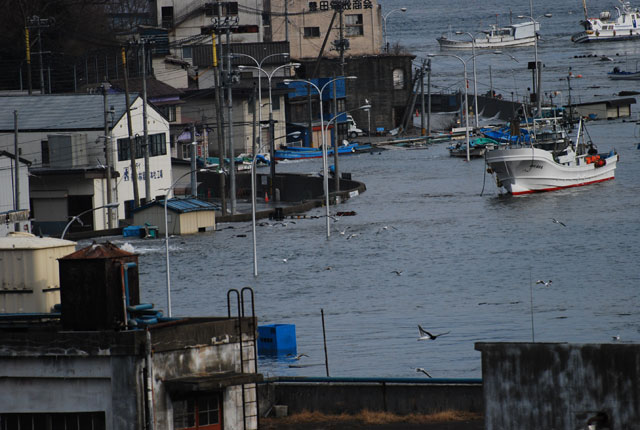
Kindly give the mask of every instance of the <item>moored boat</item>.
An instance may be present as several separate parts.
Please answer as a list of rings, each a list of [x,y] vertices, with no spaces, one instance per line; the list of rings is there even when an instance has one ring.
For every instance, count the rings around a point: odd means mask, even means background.
[[[614,80],[640,80],[640,71],[633,72],[621,71],[618,67],[614,67],[612,71],[607,74],[608,78]]]
[[[437,39],[441,49],[460,49],[469,50],[473,48],[486,49],[491,49],[511,47],[530,46],[534,45],[539,29],[539,22],[528,21],[521,23],[501,27],[495,24],[488,29],[484,31],[482,36],[475,37],[473,41],[466,39],[452,39],[445,35]]]
[[[527,147],[487,151],[486,160],[489,171],[495,175],[498,187],[513,195],[519,195],[587,185],[614,179],[618,158],[618,154],[613,150],[607,153],[598,153],[592,142],[586,143],[580,141],[583,125],[580,121],[575,143],[568,146],[562,151],[557,153],[531,146]]]
[[[296,160],[305,159],[320,158],[323,156],[323,152],[321,148],[297,147],[287,147],[286,149],[276,150],[274,156],[275,160]],[[354,154],[359,144],[355,143],[345,145],[338,146],[338,155]],[[332,156],[334,152],[333,148],[327,148],[327,156]]]
[[[571,40],[576,43],[586,43],[604,41],[620,41],[638,39],[640,38],[640,10],[637,8],[631,8],[629,1],[619,0],[620,6],[615,8],[617,12],[617,18],[612,18],[610,11],[604,11],[600,13],[598,18],[589,18],[587,13],[586,0],[583,0],[583,6],[585,18],[581,23],[585,30],[572,35]]]
[[[469,152],[470,158],[476,158],[484,156],[487,150],[493,149],[505,144],[501,144],[495,140],[484,137],[477,137],[470,139]],[[467,158],[467,147],[465,142],[459,142],[455,144],[448,146],[450,156],[454,157]]]

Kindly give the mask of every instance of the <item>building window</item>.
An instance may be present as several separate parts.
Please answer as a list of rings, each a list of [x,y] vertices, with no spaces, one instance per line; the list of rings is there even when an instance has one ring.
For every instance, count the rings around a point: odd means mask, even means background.
[[[307,38],[316,38],[320,37],[320,28],[318,27],[304,27],[304,37]]]
[[[394,69],[393,72],[393,88],[396,89],[404,89],[405,87],[405,81],[404,70],[400,69]]]
[[[345,15],[345,35],[349,37],[356,36],[364,36],[363,15],[361,14],[354,14],[352,15]]]
[[[39,430],[43,429],[62,430],[82,430],[86,429],[99,430],[105,430],[106,426],[105,416],[104,412],[85,412],[81,413],[6,413],[0,414],[0,430]]]
[[[182,55],[183,59],[189,59],[193,58],[193,53],[192,55],[193,49],[192,51],[192,46],[183,46],[182,49]]]
[[[272,110],[280,110],[280,97],[278,96],[274,96],[276,97],[272,97]]]
[[[162,27],[165,28],[172,28],[173,26],[173,7],[169,6],[167,7],[162,7],[161,9]]]
[[[150,135],[148,136],[149,142],[149,156],[155,156],[166,155],[167,151],[166,144],[166,137],[164,133]],[[117,145],[118,161],[123,161],[130,160],[129,151],[129,139],[127,138],[117,139]],[[139,136],[135,136],[135,155],[136,159],[144,157],[143,145],[144,141],[144,136]]]
[[[220,418],[220,396],[217,394],[210,394],[206,395],[201,395],[173,401],[174,430],[217,430],[221,429]]]
[[[160,110],[165,117],[166,117],[169,122],[175,122],[176,120],[176,106],[174,105],[167,105],[169,106],[164,106],[160,108]]]
[[[42,141],[41,142],[41,153],[42,165],[49,165],[50,161],[50,157],[49,146],[48,140],[44,140]]]

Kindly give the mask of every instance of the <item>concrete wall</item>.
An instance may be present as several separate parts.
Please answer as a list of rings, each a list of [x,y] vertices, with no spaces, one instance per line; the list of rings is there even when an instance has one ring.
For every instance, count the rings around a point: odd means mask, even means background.
[[[419,383],[403,383],[385,382],[375,383],[355,382],[351,383],[331,382],[271,382],[259,385],[261,411],[265,413],[272,405],[287,405],[289,414],[298,413],[304,410],[333,414],[349,413],[353,414],[365,409],[373,411],[385,411],[402,415],[417,413],[426,414],[449,410],[456,410],[483,413],[482,384],[457,384],[453,382],[445,384]]]
[[[534,343],[476,343],[476,349],[482,351],[482,369],[484,385],[485,425],[487,430],[566,429],[587,429],[588,420],[600,412],[608,415],[608,428],[612,430],[640,428],[640,345],[628,344],[556,344]]]

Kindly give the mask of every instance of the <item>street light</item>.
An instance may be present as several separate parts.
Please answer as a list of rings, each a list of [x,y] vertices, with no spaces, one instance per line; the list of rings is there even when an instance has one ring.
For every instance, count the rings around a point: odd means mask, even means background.
[[[61,235],[61,239],[63,239],[68,229],[73,222],[77,220],[81,223],[80,217],[88,213],[96,210],[105,208],[108,209],[113,209],[119,207],[119,202],[113,202],[98,207],[89,209],[80,213],[80,214],[73,216],[72,217],[65,227]]]
[[[471,37],[472,45],[473,70],[474,88],[474,105],[475,127],[479,129],[478,109],[477,86],[476,70],[475,51],[475,37],[469,32],[457,31],[454,33],[460,35],[464,34]]]
[[[302,82],[313,87],[317,92],[319,96],[320,113],[323,160],[324,192],[325,196],[326,220],[327,238],[330,238],[330,221],[329,198],[328,173],[327,146],[326,136],[324,127],[323,104],[323,98],[322,94],[325,88],[330,84],[338,80],[345,79],[357,79],[357,76],[348,76],[344,77],[337,77],[326,82],[322,87],[318,87],[317,85],[310,81],[302,79],[285,79],[283,82],[286,86],[293,82]]]
[[[251,165],[251,184],[252,196],[251,200],[252,204],[252,224],[253,246],[253,257],[254,277],[258,277],[257,257],[256,234],[256,186],[257,188],[256,179],[256,172],[255,172],[258,153],[263,146],[261,146],[254,150]],[[296,139],[301,135],[301,131],[296,131],[280,137],[277,139],[289,137]],[[270,162],[275,162],[275,159]]]
[[[385,52],[387,52],[388,54],[389,48],[387,38],[387,27],[386,23],[387,21],[387,17],[394,12],[400,11],[402,12],[406,12],[408,8],[404,7],[400,7],[402,8],[394,9],[383,15],[383,28],[384,34],[385,48]]]
[[[495,51],[491,52],[485,52],[473,55],[466,60],[463,59],[459,56],[452,54],[426,54],[430,58],[438,56],[451,57],[458,59],[463,65],[464,69],[464,79],[465,97],[464,101],[465,105],[465,110],[464,114],[465,118],[465,137],[467,153],[467,161],[470,161],[470,152],[469,131],[468,108],[468,96],[467,73],[466,61],[473,59],[477,56],[487,54],[506,55],[510,57],[514,61],[519,62],[516,58],[509,54],[505,53],[501,51]]]
[[[270,150],[270,158],[271,162],[270,166],[271,188],[271,194],[272,198],[275,198],[275,164],[274,159],[275,155],[274,132],[272,93],[272,87],[271,82],[272,78],[277,71],[286,67],[292,67],[297,68],[302,65],[299,63],[288,63],[277,67],[269,73],[261,67],[261,62],[259,63],[254,59],[258,65],[256,66],[238,66],[238,70],[257,70],[260,74],[260,72],[264,73],[268,80],[269,110],[269,121],[271,145]],[[259,86],[260,102],[259,115],[259,122],[261,125],[261,86]],[[258,76],[259,85],[261,80],[260,76]],[[243,56],[254,58],[243,54]],[[237,56],[241,54],[233,54]],[[264,58],[263,61],[270,56]],[[261,136],[261,128],[259,134]]]
[[[553,14],[547,13],[534,18],[528,15],[518,15],[517,17],[520,19],[529,19],[533,23],[534,29],[534,55],[535,69],[536,77],[534,81],[535,83],[537,110],[537,114],[541,116],[541,93],[540,89],[541,81],[541,70],[538,69],[538,35],[536,25],[539,23],[535,20],[542,17],[551,18]]]
[[[166,190],[164,198],[164,213],[165,235],[166,264],[166,272],[167,294],[167,307],[168,317],[172,317],[171,304],[170,272],[169,253],[169,246],[168,223],[167,209],[168,195],[173,189],[179,181],[188,175],[190,175],[194,172],[205,172],[210,171],[207,169],[195,169],[188,172],[182,175],[171,184]],[[195,141],[191,144],[194,145]]]

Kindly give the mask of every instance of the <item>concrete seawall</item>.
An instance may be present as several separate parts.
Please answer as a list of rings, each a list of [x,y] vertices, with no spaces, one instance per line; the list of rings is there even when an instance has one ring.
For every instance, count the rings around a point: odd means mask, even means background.
[[[365,410],[390,412],[399,415],[416,414],[429,414],[449,410],[472,412],[482,414],[484,408],[482,383],[480,379],[431,379],[400,378],[278,378],[265,382],[259,386],[261,416],[265,415],[276,405],[287,405],[288,415],[305,411],[315,411],[328,414],[355,413]]]

